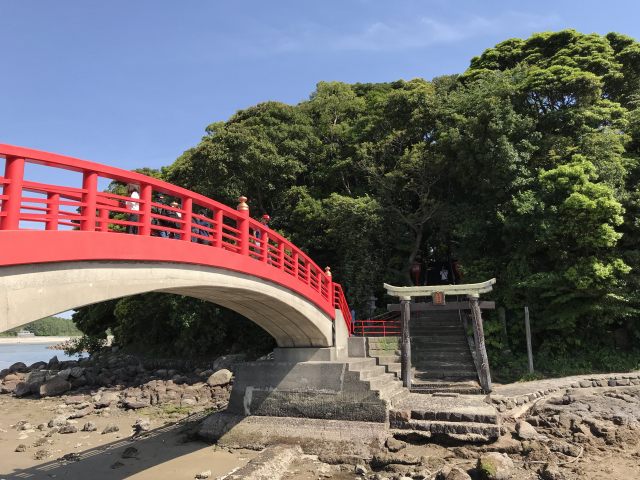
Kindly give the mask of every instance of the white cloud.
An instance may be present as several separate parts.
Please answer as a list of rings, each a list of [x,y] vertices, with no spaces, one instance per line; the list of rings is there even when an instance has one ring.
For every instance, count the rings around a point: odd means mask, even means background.
[[[449,44],[490,34],[513,35],[529,34],[535,31],[555,28],[561,20],[555,15],[542,15],[513,12],[506,12],[494,17],[474,16],[461,16],[460,20],[450,22],[427,16],[420,16],[402,21],[375,21],[354,32],[340,32],[330,27],[316,24],[306,24],[285,31],[270,31],[268,35],[269,39],[264,43],[277,51],[311,51],[315,50],[352,51],[390,51],[421,48],[441,44]]]

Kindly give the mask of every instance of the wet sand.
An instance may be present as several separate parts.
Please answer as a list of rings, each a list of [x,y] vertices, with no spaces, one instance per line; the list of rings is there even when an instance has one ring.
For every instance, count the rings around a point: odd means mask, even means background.
[[[221,449],[199,441],[192,440],[190,428],[204,413],[168,415],[160,408],[151,407],[136,411],[124,411],[114,408],[100,415],[93,414],[70,422],[78,428],[78,432],[65,434],[55,433],[47,437],[50,428],[38,429],[39,424],[46,424],[64,410],[62,398],[44,399],[18,399],[4,395],[0,399],[0,479],[28,478],[36,480],[43,479],[88,479],[95,480],[127,478],[142,480],[163,478],[180,479],[192,479],[200,472],[210,471],[213,479],[241,467],[257,454],[253,451]],[[139,419],[150,420],[150,430],[132,439],[132,426]],[[95,422],[98,430],[91,432],[80,431],[87,421]],[[108,423],[119,426],[119,431],[105,434],[101,433]],[[14,427],[21,421],[27,421],[31,426],[25,430],[18,430]],[[16,447],[21,444],[26,445],[26,452],[16,452]],[[129,455],[122,455],[129,447]],[[47,458],[35,458],[48,454]],[[66,460],[62,460],[63,456],[70,455]]]

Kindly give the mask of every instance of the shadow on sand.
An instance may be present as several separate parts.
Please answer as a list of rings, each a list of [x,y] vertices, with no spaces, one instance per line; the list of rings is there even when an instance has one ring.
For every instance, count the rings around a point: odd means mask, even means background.
[[[195,430],[199,424],[211,412],[197,412],[177,422],[168,424],[164,426],[80,452],[71,454],[25,469],[16,469],[11,472],[7,471],[0,475],[1,479],[87,479],[94,480],[128,478],[146,470],[149,475],[143,475],[139,478],[193,478],[198,467],[188,456],[201,450],[209,449],[212,460],[222,473],[230,470],[237,461],[230,452],[214,452],[210,445],[195,438]],[[162,464],[180,458],[169,467],[162,468]],[[100,435],[97,431],[91,435]]]

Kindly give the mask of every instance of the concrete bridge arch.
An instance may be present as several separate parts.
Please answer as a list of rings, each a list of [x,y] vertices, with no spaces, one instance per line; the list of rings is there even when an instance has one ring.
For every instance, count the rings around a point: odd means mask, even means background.
[[[69,261],[8,266],[0,269],[0,332],[59,312],[103,301],[146,292],[163,292],[183,295],[206,300],[238,312],[257,324],[274,337],[279,347],[328,347],[333,345],[333,321],[328,315],[302,296],[276,283],[248,274],[210,266],[154,261],[143,262],[111,261]]]

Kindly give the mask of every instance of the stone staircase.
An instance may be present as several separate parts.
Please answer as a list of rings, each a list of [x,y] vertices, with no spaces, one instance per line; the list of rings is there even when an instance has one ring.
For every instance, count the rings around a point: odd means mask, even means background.
[[[438,392],[448,392],[464,394],[480,394],[481,390],[477,380],[477,373],[465,331],[459,318],[457,311],[446,311],[438,312],[413,312],[411,320],[411,359],[414,370],[413,375],[412,391],[427,393]]]
[[[388,373],[384,365],[379,365],[374,358],[350,358],[348,361],[349,371],[359,373],[360,380],[366,383],[371,391],[375,392],[378,397],[387,402],[390,408],[394,405],[401,401],[409,395],[409,390],[403,387],[401,382],[397,376],[392,373]]]
[[[465,331],[459,319],[457,311],[445,311],[441,312],[413,312],[411,322],[412,392],[426,393],[445,392],[463,394],[481,394],[482,390],[477,380],[477,374]],[[399,337],[367,337],[367,352],[369,357],[376,359],[378,365],[384,367],[387,373],[393,373],[399,380],[401,371]]]
[[[400,434],[415,433],[432,437],[446,437],[458,440],[481,442],[493,441],[501,435],[500,417],[495,407],[484,402],[481,396],[473,395],[461,395],[448,393],[428,395],[412,393],[395,404],[389,414],[390,420],[390,428]]]

